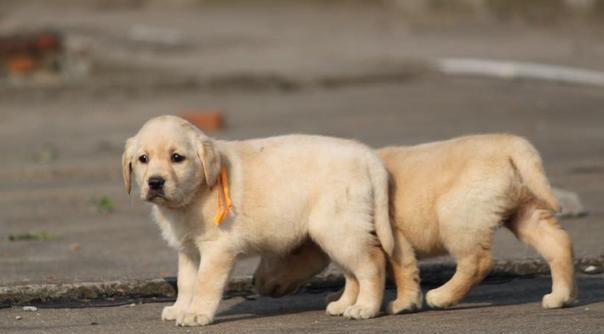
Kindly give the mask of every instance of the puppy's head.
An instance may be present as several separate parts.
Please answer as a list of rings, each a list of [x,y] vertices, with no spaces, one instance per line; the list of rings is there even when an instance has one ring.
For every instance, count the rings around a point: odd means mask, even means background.
[[[122,166],[124,182],[126,190],[130,194],[133,180],[138,186],[141,198],[161,206],[176,208],[187,205],[202,186],[212,187],[216,181],[220,171],[221,165],[220,155],[217,151],[212,140],[191,124],[183,119],[175,116],[161,116],[147,121],[135,136],[127,140],[122,158]]]
[[[263,256],[255,271],[253,279],[255,288],[258,294],[277,298],[294,292],[315,275],[319,273],[327,267],[330,262],[329,258],[312,240],[307,240],[300,246],[293,250],[285,256],[281,257],[273,257]]]

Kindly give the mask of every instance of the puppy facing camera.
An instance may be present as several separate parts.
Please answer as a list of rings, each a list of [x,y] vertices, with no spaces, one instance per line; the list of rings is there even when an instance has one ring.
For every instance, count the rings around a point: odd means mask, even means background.
[[[178,295],[175,304],[163,310],[162,320],[175,320],[179,326],[205,325],[212,322],[231,269],[237,257],[247,255],[284,256],[310,238],[316,242],[316,246],[344,271],[349,289],[337,300],[327,306],[327,313],[355,319],[373,318],[380,311],[384,290],[386,254],[392,254],[394,243],[388,212],[388,174],[378,156],[368,147],[355,141],[319,136],[293,135],[241,141],[221,141],[210,138],[186,120],[173,116],[161,116],[148,121],[133,138],[128,139],[122,159],[123,174],[126,191],[131,192],[133,182],[138,186],[140,199],[151,203],[154,218],[166,239],[179,252]]]

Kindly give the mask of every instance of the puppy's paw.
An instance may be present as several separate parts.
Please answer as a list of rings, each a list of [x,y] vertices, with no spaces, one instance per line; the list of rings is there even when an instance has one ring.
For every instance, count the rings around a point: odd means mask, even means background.
[[[415,294],[411,297],[402,298],[398,298],[387,305],[386,310],[387,313],[392,314],[410,313],[415,312],[421,309],[422,305],[422,300],[423,298],[421,292]]]
[[[350,304],[339,300],[338,301],[330,302],[327,307],[325,312],[329,315],[334,316],[338,316],[344,314],[345,310],[350,306]]]
[[[560,294],[551,293],[544,296],[542,300],[542,307],[546,309],[550,309],[561,308],[573,304],[574,299],[570,293]]]
[[[173,306],[168,306],[163,308],[161,317],[162,321],[171,321],[176,320],[179,314],[184,312],[185,311],[175,305],[171,305]]]
[[[454,305],[458,303],[451,298],[450,294],[443,290],[439,289],[434,289],[429,291],[426,295],[426,301],[429,307],[434,308],[441,309],[449,307]]]
[[[367,319],[375,317],[379,311],[379,307],[364,305],[355,304],[355,305],[350,306],[345,310],[343,314],[345,318],[350,319]]]
[[[198,314],[190,312],[183,312],[178,315],[176,321],[176,325],[183,327],[202,326],[210,324],[212,322],[212,318],[210,316],[203,314]]]

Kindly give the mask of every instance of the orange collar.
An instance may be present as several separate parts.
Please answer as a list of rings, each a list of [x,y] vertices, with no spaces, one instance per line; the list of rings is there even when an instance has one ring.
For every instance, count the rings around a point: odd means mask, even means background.
[[[214,225],[220,225],[224,220],[226,218],[232,207],[232,203],[229,190],[227,171],[225,167],[222,167],[220,175],[217,181],[220,188],[218,191],[218,201],[217,210],[214,220]]]

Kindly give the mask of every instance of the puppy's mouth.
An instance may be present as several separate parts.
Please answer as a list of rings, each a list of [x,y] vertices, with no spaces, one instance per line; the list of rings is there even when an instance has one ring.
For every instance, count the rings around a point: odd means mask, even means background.
[[[150,202],[155,202],[159,201],[163,202],[168,201],[168,198],[167,198],[162,190],[149,190],[146,196],[146,200]]]

